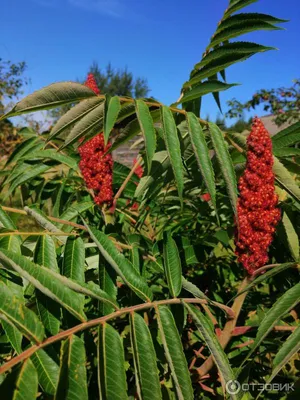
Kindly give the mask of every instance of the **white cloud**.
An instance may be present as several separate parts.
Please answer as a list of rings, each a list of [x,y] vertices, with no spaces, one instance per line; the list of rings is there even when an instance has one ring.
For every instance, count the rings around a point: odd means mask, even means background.
[[[92,11],[111,16],[117,18],[123,17],[125,13],[124,1],[118,0],[68,0],[71,5],[84,9],[88,11]]]

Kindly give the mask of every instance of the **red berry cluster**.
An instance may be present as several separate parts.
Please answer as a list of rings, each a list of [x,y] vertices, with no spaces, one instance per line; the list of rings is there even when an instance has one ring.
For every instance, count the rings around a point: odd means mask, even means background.
[[[211,197],[209,193],[203,193],[205,194],[201,195],[201,197],[205,202],[209,202],[211,199]]]
[[[113,165],[113,161],[111,153],[104,155],[106,151],[110,148],[111,144],[109,143],[105,146],[103,133],[100,133],[78,148],[81,159],[79,165],[81,171],[86,184],[88,188],[93,190],[95,194],[94,200],[96,204],[101,205],[105,203],[111,206],[113,199],[112,181]],[[87,79],[85,85],[93,90],[97,94],[101,93],[97,85],[93,74],[89,74]]]
[[[101,206],[104,202],[111,206],[113,198],[112,181],[113,161],[111,153],[104,155],[104,153],[110,148],[111,144],[109,142],[105,147],[103,134],[100,133],[78,148],[81,159],[79,166],[86,184],[89,189],[93,189],[95,196],[94,201]]]
[[[137,178],[140,178],[141,179],[143,175],[144,171],[143,167],[140,164],[135,170],[135,175],[139,177]],[[137,161],[136,157],[133,161],[133,165],[135,165]]]
[[[253,122],[252,129],[247,139],[247,164],[244,174],[239,181],[239,188],[240,194],[237,207],[238,213],[238,229],[236,235],[236,253],[238,260],[242,264],[249,274],[253,274],[255,270],[265,265],[268,260],[268,248],[272,242],[276,224],[280,221],[280,209],[276,208],[278,201],[278,197],[275,193],[274,176],[272,169],[273,162],[272,149],[272,142],[268,132],[265,128],[260,119],[255,118]]]
[[[89,87],[91,89],[95,92],[95,94],[99,95],[100,93],[100,91],[97,85],[94,75],[91,73],[89,73],[85,83],[85,86]]]

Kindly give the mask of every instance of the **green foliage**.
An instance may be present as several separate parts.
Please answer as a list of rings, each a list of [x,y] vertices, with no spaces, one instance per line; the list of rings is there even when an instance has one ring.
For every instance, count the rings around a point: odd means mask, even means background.
[[[26,62],[13,63],[10,61],[6,61],[0,58],[0,115],[4,114],[5,110],[10,108],[11,102],[23,94],[24,87],[28,82],[24,75],[26,68]],[[15,146],[15,143],[20,140],[17,130],[9,119],[0,120],[0,157],[11,153]]]
[[[98,64],[94,62],[89,69],[89,73],[93,73],[97,84],[101,92],[107,94],[111,96],[117,95],[118,96],[126,96],[138,98],[143,97],[147,97],[150,89],[149,88],[146,80],[140,77],[134,78],[132,73],[126,69],[114,69],[110,63],[106,67],[104,71],[101,70]]]
[[[228,101],[229,111],[228,109],[227,116],[231,118],[241,117],[245,110],[254,110],[262,104],[264,111],[274,116],[274,122],[279,126],[286,122],[291,123],[299,121],[300,111],[300,79],[295,79],[292,86],[287,88],[283,87],[272,89],[262,89],[257,91],[250,100],[242,103],[235,99]],[[297,140],[299,142],[299,135]]]
[[[72,104],[70,110],[58,120],[52,131],[39,135],[28,129],[22,132],[23,140],[8,158],[0,176],[2,201],[0,209],[0,354],[1,392],[9,399],[48,399],[179,399],[240,398],[240,394],[226,393],[226,382],[237,379],[241,382],[269,382],[277,376],[283,382],[294,383],[299,375],[299,367],[295,360],[299,345],[299,322],[297,311],[299,300],[299,188],[298,184],[299,158],[296,145],[299,122],[273,136],[275,157],[274,170],[283,218],[269,251],[270,263],[265,273],[246,278],[234,255],[234,221],[237,205],[237,180],[245,164],[246,137],[233,128],[228,130],[220,123],[207,122],[199,117],[202,96],[212,93],[220,109],[219,92],[233,86],[225,81],[225,69],[238,62],[271,48],[239,40],[239,36],[251,30],[275,29],[280,20],[264,14],[236,13],[255,1],[232,0],[204,55],[191,72],[190,80],[183,85],[180,99],[169,107],[140,93],[141,100],[109,92],[98,95],[79,83],[66,82],[53,84],[21,100],[5,117]],[[113,140],[110,152],[138,134],[143,145],[139,156],[145,171],[141,180],[128,168],[114,161],[113,190],[115,196],[112,207],[94,205],[92,191],[87,189],[78,167],[79,158],[77,146],[103,130],[106,141]]]
[[[97,62],[94,62],[90,67],[88,72],[93,74],[98,87],[102,93],[110,97],[117,96],[140,98],[148,97],[147,96],[150,90],[146,79],[140,77],[134,78],[132,73],[127,70],[127,68],[121,69],[114,69],[110,63],[106,66],[105,70],[101,70]],[[56,120],[63,116],[70,108],[70,105],[66,105],[61,108],[57,108],[50,111],[50,116]],[[82,79],[81,83],[84,83]]]

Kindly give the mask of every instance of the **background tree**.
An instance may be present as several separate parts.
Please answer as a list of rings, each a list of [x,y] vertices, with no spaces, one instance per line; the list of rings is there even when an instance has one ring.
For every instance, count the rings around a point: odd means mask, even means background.
[[[218,127],[224,131],[229,132],[236,132],[241,133],[245,132],[250,131],[252,122],[252,117],[248,118],[247,120],[243,112],[242,117],[239,117],[237,121],[233,124],[228,125],[228,121],[226,121],[226,118],[220,114],[218,114],[214,122]],[[209,119],[206,121],[211,122]]]
[[[227,117],[232,118],[241,118],[245,110],[256,109],[259,105],[263,104],[263,110],[266,111],[275,116],[274,122],[279,126],[286,122],[291,123],[298,121],[300,118],[300,79],[293,80],[294,84],[288,88],[282,87],[270,90],[262,89],[255,93],[250,100],[243,103],[235,99],[227,102],[229,110],[226,114]]]
[[[93,73],[95,77],[96,82],[101,92],[105,94],[111,95],[126,96],[138,98],[142,98],[147,97],[150,90],[147,83],[146,79],[139,77],[135,79],[132,73],[127,70],[127,68],[121,69],[114,69],[110,63],[106,67],[104,71],[101,70],[97,62],[94,62],[89,69],[89,73]]]
[[[6,61],[0,58],[0,115],[4,113],[6,109],[11,107],[11,102],[19,96],[23,94],[23,88],[29,81],[23,76],[27,66],[25,62],[12,63],[11,61]],[[17,131],[8,119],[0,120],[0,156],[10,152],[14,146],[14,144],[18,139]]]
[[[0,114],[4,114],[5,102],[7,99],[11,100],[19,95],[23,94],[23,88],[28,82],[23,75],[26,68],[26,63],[24,62],[13,63],[10,61],[6,61],[0,58]]]
[[[146,79],[140,77],[134,78],[133,74],[126,69],[128,68],[120,69],[116,69],[112,67],[111,63],[107,64],[106,68],[102,71],[98,63],[94,61],[90,67],[86,75],[89,73],[93,73],[98,87],[102,94],[107,94],[111,96],[115,95],[138,98],[146,98],[150,91]],[[51,118],[55,121],[68,111],[73,106],[68,104],[57,109],[49,111]],[[86,76],[82,79],[78,79],[79,82],[84,83]]]

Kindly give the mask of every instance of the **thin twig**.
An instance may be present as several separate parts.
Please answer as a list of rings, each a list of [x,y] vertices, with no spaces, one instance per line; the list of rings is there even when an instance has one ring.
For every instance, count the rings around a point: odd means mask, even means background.
[[[251,280],[252,280],[266,270],[279,266],[281,264],[269,264],[271,265],[267,265],[260,268],[255,271],[251,276]]]
[[[127,213],[120,209],[116,208],[115,207],[115,211],[119,212],[119,213],[124,215],[134,224],[136,224],[137,221]]]
[[[64,225],[68,225],[81,230],[87,231],[87,228],[83,225],[78,224],[73,222],[57,218],[49,216],[47,216],[48,219],[58,223],[60,223]],[[17,209],[9,207],[3,206],[0,207],[5,211],[19,214],[24,215],[29,215],[23,210]],[[110,236],[109,235],[109,239],[111,239],[117,245],[121,248],[128,249],[132,249],[132,246],[119,242],[114,238]],[[53,235],[62,236],[66,235],[66,233],[60,232],[58,233],[48,233]],[[19,234],[28,234],[25,232],[19,232]],[[13,233],[11,232],[6,234],[9,235]],[[31,235],[34,232],[30,232]],[[41,232],[37,233],[41,235]],[[68,235],[70,235],[69,232]]]
[[[146,103],[148,106],[161,108],[161,107],[165,105],[159,102],[155,102],[145,101],[145,105]],[[177,113],[185,115],[187,114],[187,111],[183,109],[181,109],[174,107],[169,107],[170,110]],[[134,103],[135,100],[131,98],[122,97],[118,97],[121,102],[128,103]],[[208,123],[207,121],[200,118],[197,118],[199,122],[203,124],[204,125],[208,125]],[[98,97],[105,99],[105,96],[103,95],[98,95]]]
[[[221,334],[219,338],[219,342],[223,349],[227,346],[232,336],[232,333],[236,325],[243,303],[248,292],[244,292],[243,294],[235,298],[234,302],[231,308],[235,315],[235,317],[227,321]],[[211,355],[201,366],[197,371],[201,377],[208,374],[208,373],[214,365],[214,361]],[[241,283],[238,289],[238,293],[243,291],[245,287],[249,284],[249,277],[247,276]]]
[[[87,231],[87,229],[82,225],[69,221],[61,219],[55,217],[47,216],[48,219],[53,221],[59,223],[66,225],[72,226],[79,229]],[[29,215],[23,210],[22,210],[10,207],[2,206],[0,207],[5,211],[19,214],[24,215]]]
[[[58,333],[58,334],[48,338],[39,344],[35,344],[17,356],[13,358],[0,367],[0,375],[6,372],[16,365],[32,356],[35,352],[52,344],[67,338],[69,336],[104,323],[110,320],[120,317],[120,316],[128,313],[147,309],[151,308],[155,308],[161,305],[174,304],[181,304],[182,302],[198,304],[207,304],[207,301],[202,299],[189,298],[183,299],[175,298],[173,299],[168,299],[154,302],[150,302],[124,308],[105,316],[88,321],[75,326],[67,330]]]
[[[279,325],[281,326],[274,326],[273,329],[275,331],[279,331],[277,332],[284,331],[292,331],[296,330],[297,326]]]
[[[121,186],[115,196],[113,202],[113,207],[115,207],[118,199],[121,195],[127,184],[130,180],[133,175],[138,167],[140,166],[141,159],[140,156],[134,165],[126,178],[123,182]]]
[[[75,233],[57,232],[44,231],[36,232],[32,232],[14,231],[9,231],[11,232],[0,233],[0,237],[5,236],[17,235],[36,236],[46,235],[59,236],[71,236],[78,235]]]

